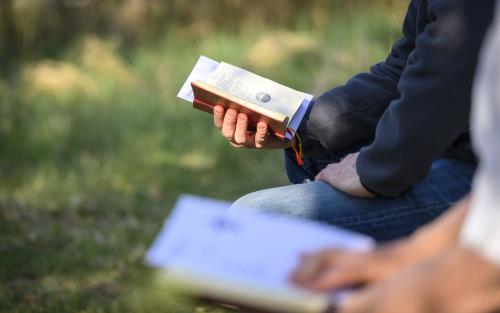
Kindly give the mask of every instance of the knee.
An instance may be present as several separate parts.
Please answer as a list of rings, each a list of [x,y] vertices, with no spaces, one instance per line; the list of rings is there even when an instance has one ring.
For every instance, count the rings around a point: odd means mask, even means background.
[[[326,94],[321,97],[317,98],[310,111],[307,122],[309,126],[308,131],[309,136],[318,142],[326,149],[330,149],[334,144],[331,139],[332,135],[336,133],[331,129],[332,123],[332,119],[336,117],[336,107],[332,105],[329,101],[325,101]]]
[[[322,191],[323,184],[319,183],[312,183],[310,184],[290,185],[286,186],[262,190],[251,193],[244,196],[235,201],[229,209],[229,212],[251,212],[276,214],[300,217],[310,215],[311,212],[315,210],[314,205],[317,201],[313,201],[316,197],[318,193]]]
[[[265,211],[265,204],[270,201],[263,196],[261,191],[257,191],[243,196],[236,200],[229,208],[229,212],[234,213],[244,211],[256,212],[260,212]]]
[[[327,92],[316,99],[307,118],[308,134],[310,138],[320,143],[323,148],[330,151],[335,151],[351,145],[351,141],[352,133],[349,124],[339,122],[343,120],[341,117],[346,113],[347,108],[351,106],[345,100],[334,93]]]
[[[288,186],[266,189],[250,193],[236,200],[229,209],[230,213],[244,212],[261,213],[284,214],[289,214],[294,215],[297,200],[295,196],[300,195],[300,192],[294,192],[296,184]]]

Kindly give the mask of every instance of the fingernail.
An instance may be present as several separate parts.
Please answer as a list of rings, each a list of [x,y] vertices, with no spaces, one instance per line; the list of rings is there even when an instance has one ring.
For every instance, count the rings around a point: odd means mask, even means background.
[[[230,135],[228,131],[226,131],[222,130],[222,134],[227,140],[231,140],[232,138],[232,134]]]

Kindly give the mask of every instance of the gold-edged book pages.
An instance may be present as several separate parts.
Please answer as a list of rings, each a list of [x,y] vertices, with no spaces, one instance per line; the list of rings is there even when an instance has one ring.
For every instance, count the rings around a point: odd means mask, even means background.
[[[257,284],[247,283],[243,283],[239,281],[212,276],[187,270],[175,269],[170,270],[162,270],[157,278],[157,284],[166,290],[172,290],[181,295],[187,295],[215,303],[225,304],[247,309],[253,312],[284,313],[323,313],[333,306],[332,298],[325,294],[320,294],[309,292],[296,288],[267,288]]]
[[[209,113],[213,113],[213,106],[219,105],[225,108],[226,110],[230,108],[242,113],[246,113],[249,118],[249,125],[254,129],[259,121],[265,122],[276,136],[280,138],[285,138],[286,129],[289,119],[286,115],[269,109],[263,106],[260,106],[247,100],[238,97],[200,80],[196,80],[191,83],[194,95],[193,106],[198,109]]]

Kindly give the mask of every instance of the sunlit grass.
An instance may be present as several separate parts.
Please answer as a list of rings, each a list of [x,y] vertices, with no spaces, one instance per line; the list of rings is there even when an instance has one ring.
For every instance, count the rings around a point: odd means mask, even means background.
[[[43,60],[27,64],[14,84],[0,83],[0,312],[218,312],[223,310],[193,303],[174,297],[167,291],[157,289],[150,283],[154,273],[143,266],[142,256],[161,225],[176,197],[183,192],[230,200],[254,190],[288,183],[281,165],[281,152],[238,150],[231,148],[212,126],[211,116],[194,110],[189,104],[176,99],[177,91],[200,54],[239,65],[300,90],[319,93],[343,81],[355,72],[367,70],[369,65],[384,58],[393,40],[398,36],[401,16],[383,8],[374,12],[369,8],[338,15],[323,29],[311,29],[298,22],[296,30],[250,29],[243,34],[219,33],[195,39],[182,36],[182,31],[172,31],[154,44],[123,52],[110,38],[86,37],[68,49],[60,60]]]

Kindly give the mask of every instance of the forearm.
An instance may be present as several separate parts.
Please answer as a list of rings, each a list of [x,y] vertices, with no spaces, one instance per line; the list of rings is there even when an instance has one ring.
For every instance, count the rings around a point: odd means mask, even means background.
[[[397,81],[386,80],[385,82],[369,78],[370,74],[360,74],[347,84],[329,91],[314,100],[310,110],[306,115],[299,130],[299,134],[303,140],[304,154],[309,155],[318,154],[325,150],[336,151],[348,148],[361,143],[371,141],[374,136],[377,123],[390,102],[398,97],[396,85]],[[363,97],[352,97],[352,94],[359,94],[361,89],[364,93]]]
[[[391,103],[379,122],[374,141],[359,153],[357,168],[362,183],[370,191],[388,197],[397,197],[416,184],[426,179],[434,161],[442,155],[468,129],[472,86],[480,48],[485,34],[491,21],[494,1],[484,1],[484,5],[479,6],[469,1],[464,0],[437,7],[434,13],[437,17],[429,22],[417,39],[415,49],[400,80],[399,86],[401,98]]]
[[[386,60],[372,66],[369,72],[356,75],[344,85],[333,89],[316,98],[309,111],[306,115],[299,129],[299,133],[303,140],[305,154],[309,155],[319,153],[323,150],[340,150],[372,140],[374,135],[377,123],[389,104],[400,96],[397,86],[401,76],[408,63],[408,58],[415,46],[415,22],[417,14],[415,1],[411,1],[403,26],[403,37],[394,44]]]

